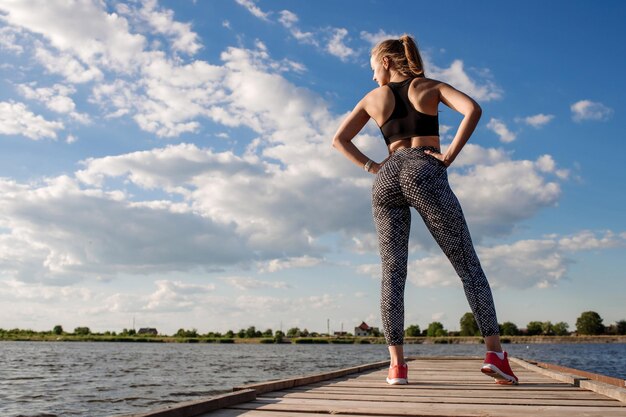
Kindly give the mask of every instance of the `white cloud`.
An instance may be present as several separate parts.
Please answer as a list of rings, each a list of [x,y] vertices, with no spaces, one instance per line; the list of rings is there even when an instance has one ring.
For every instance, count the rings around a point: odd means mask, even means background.
[[[6,26],[8,27],[0,27],[0,49],[8,50],[17,54],[21,54],[25,49],[18,43],[17,38],[21,34],[19,28],[15,28]]]
[[[583,250],[612,248],[626,245],[626,238],[610,231],[606,232],[601,237],[590,231],[582,231],[574,235],[562,237],[554,236],[543,239],[520,240],[512,243],[485,247],[477,246],[477,252],[486,275],[492,287],[501,288],[545,288],[555,286],[567,275],[568,269],[575,261],[569,256]],[[461,286],[461,282],[447,258],[442,253],[408,262],[408,281],[418,287],[436,287]],[[356,268],[359,273],[379,278],[381,273],[379,264],[361,265]]]
[[[517,223],[524,219],[532,218],[541,208],[552,206],[557,202],[561,192],[559,184],[554,181],[548,181],[537,167],[545,163],[545,155],[539,163],[527,160],[517,161],[506,160],[490,165],[478,165],[474,166],[464,173],[451,172],[449,176],[452,188],[460,200],[469,225],[479,241],[485,236],[501,235],[510,233]]]
[[[289,62],[273,60],[264,44],[259,41],[254,49],[229,48],[221,54],[222,66],[196,61],[186,64],[157,51],[141,51],[143,64],[133,77],[123,77],[95,85],[92,100],[107,110],[111,118],[130,114],[143,129],[165,137],[198,129],[198,118],[207,117],[225,126],[242,126],[253,130],[257,137],[242,156],[229,152],[217,152],[184,143],[146,151],[85,160],[83,169],[75,173],[75,177],[51,179],[55,186],[17,184],[20,196],[59,194],[59,201],[31,197],[29,210],[21,210],[14,200],[1,203],[15,212],[29,239],[20,241],[23,247],[34,246],[33,258],[13,269],[23,270],[33,263],[38,276],[57,276],[61,271],[103,276],[161,270],[173,271],[257,262],[268,271],[315,264],[328,249],[321,243],[328,234],[337,234],[346,240],[374,236],[369,201],[371,178],[345,161],[328,143],[343,115],[333,115],[322,97],[290,82],[280,73],[291,70]],[[463,199],[468,218],[476,221],[477,238],[511,232],[517,222],[554,203],[560,194],[558,184],[546,182],[534,161],[512,161],[504,151],[468,145],[455,165],[468,171],[450,171],[455,190]],[[44,235],[39,229],[43,221],[31,213],[54,204],[83,214],[76,220],[69,213],[46,219],[60,234]],[[376,131],[367,129],[354,142],[371,156],[384,155]],[[138,187],[159,196],[146,201],[127,192],[127,188]],[[70,243],[85,241],[88,234],[103,246],[85,253],[85,247]],[[104,228],[101,218],[117,221],[124,230]],[[128,257],[132,247],[146,248],[137,259]],[[363,238],[359,251],[368,252],[375,245]],[[520,206],[511,203],[521,195],[526,201]],[[7,228],[14,230],[19,223],[7,223]],[[42,260],[50,258],[49,265],[42,269]],[[492,180],[499,195],[489,188]],[[154,225],[167,224],[163,231]],[[198,255],[207,250],[210,256]],[[57,189],[62,182],[67,188]]]
[[[310,296],[304,299],[308,303],[303,305],[308,305],[312,308],[316,309],[327,308],[331,306],[338,307],[338,302],[341,296],[334,297],[329,294],[324,294],[321,296]]]
[[[528,116],[524,118],[520,118],[516,119],[516,120],[538,129],[548,124],[554,117],[554,115],[548,115],[541,113],[532,116]]]
[[[299,29],[296,24],[299,20],[296,14],[288,10],[282,10],[280,13],[279,21],[285,28],[289,29],[291,35],[299,41],[306,44],[311,44],[316,46],[320,46],[319,45],[312,32],[304,32]]]
[[[491,118],[488,123],[486,127],[491,130],[499,136],[501,142],[506,143],[510,143],[516,139],[516,134],[510,131],[504,122],[500,120],[495,118]]]
[[[50,87],[42,87],[36,88],[36,82],[26,84],[18,84],[17,87],[19,92],[26,98],[38,101],[42,103],[49,109],[57,113],[67,114],[72,118],[82,123],[89,123],[90,119],[89,115],[84,113],[79,113],[75,111],[76,106],[73,100],[68,96],[76,91],[73,87],[60,84],[55,84]]]
[[[11,101],[9,102],[0,102],[0,134],[9,135],[19,135],[27,137],[34,140],[45,138],[57,139],[57,130],[62,130],[64,127],[63,123],[55,121],[49,121],[45,119],[40,115],[36,115],[27,109],[25,104]]]
[[[332,32],[332,36],[328,42],[326,50],[331,54],[338,57],[343,61],[346,61],[350,57],[356,55],[356,51],[351,48],[344,43],[344,40],[348,34],[348,31],[344,28],[334,28],[330,31]]]
[[[170,57],[164,52],[148,49],[146,38],[142,34],[133,33],[127,20],[118,14],[106,12],[104,4],[81,3],[76,7],[54,2],[37,8],[38,13],[29,13],[33,5],[26,1],[1,7],[6,13],[3,20],[29,31],[40,35],[44,38],[35,42],[34,51],[36,58],[51,72],[63,75],[71,83],[96,82],[91,101],[106,110],[110,118],[129,114],[142,129],[165,137],[177,136],[182,133],[198,131],[200,125],[196,118],[206,116],[207,108],[224,98],[220,84],[223,68],[211,65],[203,61],[183,62],[174,55]],[[119,6],[132,17],[147,22],[158,32],[173,38],[172,50],[193,53],[200,47],[189,25],[175,22],[170,10],[157,10],[155,2],[142,3],[142,9],[135,10],[125,5]],[[303,70],[297,63],[287,62],[284,66],[297,71]]]
[[[556,164],[552,157],[550,155],[546,154],[547,155],[543,155],[537,159],[536,163],[535,163],[538,169],[542,172],[552,172],[555,170]]]
[[[282,10],[280,13],[279,22],[284,26],[287,28],[290,28],[294,26],[299,20],[296,14],[288,10]]]
[[[62,273],[103,276],[142,271],[176,271],[199,267],[212,268],[239,262],[250,262],[245,253],[268,259],[267,270],[303,266],[315,261],[323,250],[317,240],[329,232],[361,237],[372,230],[371,211],[367,203],[371,179],[342,160],[327,143],[340,119],[329,114],[319,97],[291,84],[275,71],[276,67],[261,44],[256,51],[232,48],[222,55],[228,71],[223,83],[229,94],[222,94],[232,124],[248,126],[258,131],[260,136],[256,150],[242,157],[229,152],[216,152],[184,144],[128,154],[87,160],[76,176],[87,188],[75,184],[62,192],[55,187],[25,187],[19,195],[58,193],[57,200],[35,199],[29,211],[13,204],[13,212],[25,213],[17,218],[30,239],[20,241],[23,247],[37,247],[23,263],[14,266],[13,271],[25,271],[32,266],[36,273],[29,276],[52,278]],[[499,226],[498,233],[506,232],[521,218],[525,218],[553,200],[531,200],[530,204],[511,215],[506,204],[495,205],[487,223]],[[516,167],[504,152],[467,145],[467,165],[482,164],[505,174]],[[132,201],[123,188],[107,194],[100,187],[109,189],[108,178],[127,180],[142,188],[171,194],[158,201]],[[71,203],[68,215],[40,219],[25,214],[38,212],[35,207],[59,206],[59,210]],[[367,152],[374,140],[365,133],[356,141]],[[515,184],[526,182],[524,175],[504,175],[505,181]],[[122,95],[118,108],[133,107],[134,97]],[[67,242],[98,242],[97,249],[75,247]],[[55,233],[40,236],[41,221],[54,226]],[[140,259],[123,256],[134,252],[129,245],[145,248]],[[111,230],[102,225],[101,217],[121,225],[121,230]],[[166,74],[174,85],[185,85],[188,79]],[[469,172],[481,183],[491,174],[487,171],[480,174]],[[530,176],[537,167],[529,160],[525,167]],[[475,186],[471,181],[463,186],[471,196]],[[484,200],[470,211],[484,212]],[[255,205],[241,204],[253,196]],[[83,213],[84,219],[71,217],[74,212]],[[18,240],[13,236],[9,243],[15,248]],[[49,260],[43,269],[32,265],[43,264],[42,260]],[[333,211],[328,211],[328,201],[333,201]],[[154,224],[173,226],[163,230]],[[183,198],[183,203],[173,203],[174,198]],[[104,251],[101,246],[120,249]],[[278,163],[268,163],[265,158],[271,158]],[[127,88],[123,84],[117,89],[122,92]],[[199,255],[207,250],[212,256]],[[7,223],[11,230],[18,225]]]
[[[195,119],[206,114],[207,108],[225,98],[224,92],[219,90],[219,82],[223,74],[223,68],[211,65],[201,61],[195,61],[189,64],[179,65],[164,58],[161,54],[155,53],[142,69],[143,77],[139,84],[118,80],[111,84],[102,84],[94,89],[93,101],[105,108],[111,109],[110,115],[116,117],[127,114],[133,114],[133,118],[143,130],[165,137],[177,136],[185,132],[196,132],[200,125]]]
[[[247,277],[234,276],[232,277],[226,277],[220,278],[225,282],[234,287],[241,290],[245,290],[263,288],[271,288],[280,289],[289,287],[285,282],[277,281],[265,281]]]
[[[235,306],[241,311],[245,311],[248,315],[252,312],[254,312],[256,318],[262,317],[271,312],[280,312],[283,314],[288,311],[293,311],[296,304],[295,300],[292,300],[288,298],[283,298],[267,296],[240,295],[235,300]],[[250,318],[248,318],[252,322],[256,321],[254,319]]]
[[[323,261],[320,259],[304,255],[306,256],[288,258],[286,259],[273,259],[269,261],[262,263],[258,265],[260,272],[274,272],[285,269],[298,268],[303,268],[312,267],[320,264]]]
[[[371,232],[372,233],[364,233],[356,234],[356,233],[351,236],[351,251],[358,254],[375,253],[378,251],[378,239],[375,233]]]
[[[264,252],[276,250],[286,254],[293,251],[299,256],[306,247],[310,257],[317,252],[316,236],[330,228],[341,229],[347,221],[339,216],[349,218],[354,209],[352,201],[365,190],[353,187],[350,183],[336,184],[336,178],[319,176],[318,169],[328,172],[326,165],[318,167],[313,163],[313,168],[299,167],[295,170],[277,170],[277,166],[271,166],[255,157],[241,158],[229,152],[217,153],[200,149],[193,145],[181,145],[119,156],[88,160],[76,176],[86,184],[101,186],[106,178],[123,176],[145,189],[162,189],[168,192],[179,194],[189,201],[194,212],[217,220],[221,223],[235,225],[238,232],[248,237],[253,245]],[[315,261],[305,258],[287,259],[282,262],[276,262],[273,268],[301,265]],[[337,199],[335,213],[332,217],[318,216],[324,209],[326,200]],[[317,165],[324,163],[330,168],[334,162],[320,159]],[[316,192],[322,198],[311,200],[306,197]],[[240,203],[248,200],[254,195],[254,205]],[[368,212],[369,208],[365,204],[363,212]],[[371,217],[367,214],[368,226]]]
[[[564,237],[558,240],[559,247],[564,250],[569,251],[577,251],[597,249],[603,249],[624,246],[626,243],[626,233],[617,234],[611,231],[606,231],[603,236],[597,236],[593,231],[585,230],[573,235]]]
[[[607,121],[612,115],[614,110],[599,102],[595,102],[588,100],[580,100],[570,106],[572,114],[572,119],[577,122],[588,120],[599,121]]]
[[[475,165],[493,165],[511,160],[510,154],[505,150],[497,148],[487,148],[471,143],[467,143],[453,164],[454,167],[465,167]]]
[[[444,312],[436,312],[431,315],[431,319],[434,321],[439,321],[439,322],[447,318],[447,314]]]
[[[111,83],[101,83],[93,88],[92,95],[90,102],[100,105],[106,113],[104,118],[116,118],[131,113],[137,104],[139,98],[136,92],[137,88],[136,84],[118,79]]]
[[[442,255],[437,255],[416,260],[409,262],[407,278],[409,282],[418,287],[430,287],[441,286],[445,287],[453,285],[458,285],[459,279],[447,258]]]
[[[544,288],[556,285],[558,281],[566,275],[568,265],[572,262],[563,253],[559,251],[557,243],[553,240],[524,240],[509,244],[499,245],[488,248],[482,248],[478,251],[481,262],[492,286],[497,287],[527,288],[534,287]]]
[[[361,39],[362,39],[369,43],[371,47],[375,46],[375,45],[384,40],[391,39],[398,39],[403,35],[399,34],[387,33],[381,29],[375,33],[370,33],[366,31],[361,31],[360,35]]]
[[[215,288],[214,284],[189,284],[181,281],[157,280],[155,283],[157,287],[156,291],[148,296],[143,310],[158,310],[159,312],[170,311],[191,310],[197,305],[198,299],[203,297],[206,293],[211,293]]]
[[[101,70],[94,66],[82,64],[78,59],[73,58],[71,54],[65,53],[54,53],[41,46],[35,47],[35,58],[51,73],[61,75],[65,77],[67,81],[74,83],[85,83],[103,78],[103,74]]]
[[[0,234],[2,250],[15,256],[0,259],[1,266],[9,278],[31,281],[114,276],[120,273],[136,274],[197,269],[212,270],[218,267],[247,260],[251,255],[244,240],[237,236],[231,225],[223,225],[194,214],[189,209],[185,212],[180,210],[171,202],[152,207],[131,204],[120,191],[107,192],[91,188],[81,188],[78,182],[68,177],[57,177],[44,184],[22,185],[5,180],[0,181],[0,224],[10,233]]]
[[[27,283],[11,279],[4,281],[0,281],[0,298],[15,300],[34,300],[38,302],[74,302],[78,300],[87,302],[93,299],[94,295],[92,291],[86,288],[70,286],[51,286],[38,283]]]
[[[263,20],[268,21],[269,19],[269,13],[264,12],[256,5],[254,0],[236,0],[237,3],[243,6],[251,13],[256,17]]]
[[[458,59],[454,60],[449,68],[442,68],[437,66],[429,60],[427,55],[423,55],[425,70],[428,77],[443,81],[453,86],[457,89],[467,94],[478,101],[490,101],[502,98],[502,89],[495,84],[490,78],[490,74],[488,70],[484,70],[480,72],[482,79],[480,84],[473,80],[465,70],[463,61]]]
[[[136,19],[141,23],[146,22],[152,27],[154,33],[162,34],[168,36],[171,40],[173,49],[191,55],[195,54],[202,46],[199,41],[197,34],[192,31],[191,24],[178,22],[174,20],[174,11],[167,9],[158,9],[157,0],[146,0],[142,2],[140,9],[133,9],[125,4],[119,4],[116,6],[119,13],[130,17]]]
[[[242,100],[243,96],[269,90],[270,94],[263,97],[263,103],[276,92],[266,87],[267,81],[273,86],[279,85],[279,93],[298,88],[285,82],[277,74],[290,71],[302,73],[307,70],[303,64],[289,59],[272,60],[264,44],[257,42],[256,49],[228,48],[221,56],[224,65],[214,65],[198,60],[186,63],[176,55],[177,50],[192,53],[199,47],[190,25],[176,22],[171,11],[159,8],[154,1],[138,4],[118,4],[119,14],[107,13],[105,5],[97,3],[83,4],[68,11],[69,6],[54,2],[46,4],[37,15],[27,12],[32,5],[28,2],[1,7],[6,13],[4,19],[19,30],[37,34],[34,49],[35,57],[49,71],[64,76],[69,83],[94,83],[90,102],[99,105],[107,117],[131,117],[141,129],[161,137],[175,137],[185,133],[194,133],[200,130],[202,117],[230,127],[246,126],[257,132],[268,132],[268,126],[262,126],[260,122],[267,116]],[[344,44],[348,31],[341,28],[326,29],[331,39],[326,50],[344,60],[358,53]],[[464,71],[455,69],[442,70],[444,77],[463,80],[466,86],[480,98],[490,99],[497,91],[488,84],[480,85],[470,79]],[[155,49],[141,33],[133,33],[131,29],[144,30],[147,23],[157,32],[182,44],[171,48],[175,53],[169,53]],[[312,37],[296,28],[297,15],[284,9],[279,20],[302,42],[314,41]],[[267,17],[251,0],[239,2],[257,15]],[[300,111],[300,107],[276,106],[282,108],[280,113]],[[81,23],[74,26],[66,23],[69,18]],[[241,91],[245,86],[253,90]],[[277,99],[268,101],[278,104]],[[259,75],[263,81],[254,78]]]
[[[556,163],[551,155],[546,154],[541,156],[535,161],[535,165],[538,170],[545,173],[553,173],[560,179],[565,180],[569,178],[570,172],[568,169],[556,169]]]
[[[39,3],[33,0],[26,0],[17,2],[4,3],[0,8],[5,13],[1,18],[10,24],[44,36],[59,51],[76,56],[80,61],[88,65],[100,66],[122,72],[131,72],[137,69],[141,63],[142,51],[145,45],[145,40],[143,36],[129,33],[127,20],[118,15],[106,13],[102,4],[87,2],[70,3],[54,2]]]

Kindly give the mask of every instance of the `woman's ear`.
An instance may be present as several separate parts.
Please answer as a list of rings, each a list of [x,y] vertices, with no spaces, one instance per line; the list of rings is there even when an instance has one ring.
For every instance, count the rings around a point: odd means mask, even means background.
[[[386,56],[385,55],[382,59],[383,66],[385,70],[389,70],[389,58]]]

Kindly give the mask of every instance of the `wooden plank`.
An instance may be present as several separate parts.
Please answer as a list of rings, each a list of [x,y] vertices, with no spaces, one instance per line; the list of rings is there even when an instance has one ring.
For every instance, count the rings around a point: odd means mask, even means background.
[[[431,403],[470,404],[482,404],[489,405],[494,403],[494,398],[484,396],[480,397],[468,395],[417,395],[413,393],[400,396],[352,394],[310,393],[285,393],[281,391],[263,394],[265,395],[256,398],[261,401],[268,399],[281,399],[285,398],[294,399],[314,399],[337,400],[363,400],[381,402],[398,402]],[[498,397],[497,403],[504,405],[533,405],[537,406],[550,405],[576,406],[615,407],[615,401],[611,399],[606,399],[554,398],[529,398],[514,396],[509,395]],[[460,390],[460,394],[464,393]]]
[[[341,394],[353,394],[358,392],[365,396],[372,395],[383,395],[389,397],[401,397],[408,395],[440,396],[444,397],[465,396],[484,398],[507,398],[511,396],[511,390],[480,390],[468,388],[460,389],[452,389],[444,387],[438,389],[422,388],[414,388],[400,391],[396,390],[380,388],[360,388],[356,389],[336,387],[337,388],[327,387],[312,388],[302,387],[298,387],[292,389],[276,392],[291,393],[299,392],[314,393]],[[570,399],[601,400],[606,399],[593,392],[579,389],[572,390],[525,390],[516,392],[516,398],[541,399],[559,398]]]
[[[447,361],[456,361],[463,362],[475,360],[482,360],[485,358],[481,356],[473,356],[467,355],[469,356],[408,356],[404,358],[408,361],[418,361],[423,362],[430,361],[434,362]]]
[[[202,415],[208,417],[309,417],[313,414],[346,414],[352,416],[386,416],[525,417],[562,417],[566,416],[599,417],[626,417],[626,403],[581,388],[585,383],[597,383],[577,376],[543,368],[527,362],[511,358],[512,367],[523,383],[517,386],[498,385],[479,371],[483,358],[473,357],[429,358],[409,361],[409,385],[391,386],[385,383],[388,362],[384,361],[346,369],[318,374],[243,386],[234,389],[254,389],[257,394],[256,400],[236,404]]]
[[[622,388],[616,387],[612,385],[597,381],[586,380],[580,382],[580,388],[588,389],[595,392],[615,399],[622,402],[622,403],[626,403],[626,389]]]
[[[313,414],[306,412],[272,411],[244,410],[226,409],[214,411],[206,416],[209,417],[315,417],[315,414]],[[350,417],[372,417],[372,415],[356,414],[350,414]]]
[[[361,414],[381,416],[439,416],[474,417],[478,416],[535,417],[562,417],[574,414],[578,417],[625,417],[626,410],[622,407],[587,407],[510,405],[492,404],[487,407],[483,404],[458,404],[424,403],[381,402],[365,401],[339,401],[296,399],[298,400],[283,399],[276,401],[268,402],[262,399],[230,407],[234,409],[320,413],[339,414]]]
[[[409,382],[412,384],[427,384],[439,382],[463,383],[492,384],[494,379],[481,373],[477,375],[460,376],[458,375],[447,375],[443,374],[425,375],[409,371]],[[517,375],[523,383],[534,383],[555,382],[555,381],[545,377],[537,376],[533,376]],[[386,374],[373,377],[359,379],[360,383],[381,384],[385,383]],[[568,383],[574,385],[573,381]],[[348,380],[347,382],[351,382],[354,380]]]
[[[590,380],[596,381],[622,388],[626,387],[626,380],[622,379],[585,371],[553,364],[528,360],[525,361],[538,366],[542,368],[553,370],[558,372],[570,374],[575,375],[586,378]]]
[[[173,406],[169,406],[144,413],[132,414],[118,417],[192,417],[201,415],[211,411],[225,408],[229,406],[241,403],[253,401],[256,399],[256,392],[253,390],[243,390],[237,392],[229,393],[205,399],[183,402],[177,404]]]
[[[558,372],[543,368],[517,358],[510,358],[510,362],[517,364],[523,367],[532,371],[549,377],[557,380],[571,384],[578,387],[581,380],[586,380],[587,378],[576,375],[569,374],[561,372]]]
[[[234,387],[233,390],[236,391],[246,389],[254,389],[259,394],[276,390],[285,389],[309,384],[345,376],[351,374],[364,372],[373,369],[389,366],[389,361],[382,361],[373,363],[347,368],[339,370],[311,375],[265,382],[261,383],[257,383]]]
[[[507,386],[497,385],[492,381],[486,380],[478,382],[473,381],[465,382],[454,382],[438,381],[430,382],[426,381],[422,383],[405,385],[391,386],[387,389],[410,389],[413,387],[418,387],[438,389],[443,387],[472,388],[491,390],[494,389],[507,389]],[[565,388],[577,389],[572,385],[556,381],[554,382],[523,383],[508,389],[525,390],[529,389],[534,390],[551,390]],[[341,381],[337,382],[329,382],[328,385],[333,387],[378,388],[385,387],[386,383],[354,381]]]

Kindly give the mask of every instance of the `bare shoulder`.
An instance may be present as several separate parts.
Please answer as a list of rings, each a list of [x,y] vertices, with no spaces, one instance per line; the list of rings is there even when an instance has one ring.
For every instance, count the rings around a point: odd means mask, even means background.
[[[372,90],[364,96],[364,101],[373,102],[379,102],[380,100],[384,100],[387,96],[392,95],[391,89],[386,86],[381,86]]]
[[[386,86],[381,86],[372,90],[364,97],[360,103],[360,106],[367,112],[370,117],[374,119],[379,126],[389,117],[393,108],[393,94],[390,88]]]
[[[481,111],[480,107],[476,101],[467,94],[444,82],[439,82],[438,91],[441,102],[451,108],[464,114],[466,114],[471,111]]]
[[[427,90],[433,89],[437,89],[446,83],[441,81],[429,78],[423,78],[417,77],[412,80],[411,84],[411,88]]]
[[[379,111],[383,107],[391,100],[393,100],[393,94],[390,88],[386,86],[380,86],[367,93],[360,103],[369,111],[370,115]]]

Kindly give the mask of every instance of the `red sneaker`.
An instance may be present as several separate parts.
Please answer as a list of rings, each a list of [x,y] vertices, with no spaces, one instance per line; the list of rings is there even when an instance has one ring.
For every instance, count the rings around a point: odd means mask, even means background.
[[[386,379],[387,383],[391,385],[403,385],[408,384],[408,367],[406,363],[405,364],[392,366],[389,368],[388,375]]]
[[[487,352],[485,360],[481,370],[485,374],[494,378],[496,383],[509,385],[511,384],[516,385],[520,382],[511,369],[508,360],[508,356],[506,352],[504,352],[504,360],[500,359],[495,352]]]

